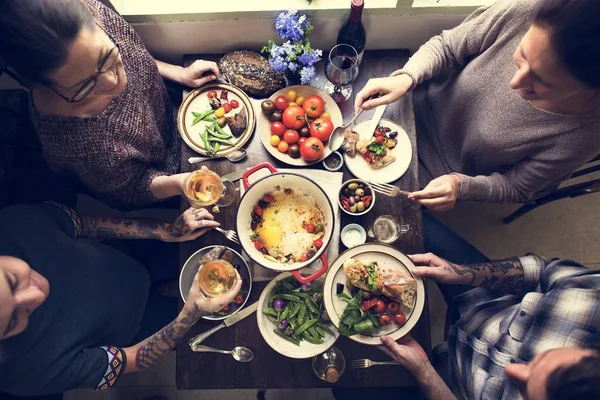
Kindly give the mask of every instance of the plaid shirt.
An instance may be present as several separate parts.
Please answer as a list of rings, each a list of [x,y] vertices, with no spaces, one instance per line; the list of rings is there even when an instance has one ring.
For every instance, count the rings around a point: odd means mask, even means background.
[[[592,271],[571,260],[546,260],[533,254],[520,258],[524,273],[524,289],[521,295],[503,295],[484,288],[477,288],[455,297],[461,318],[450,328],[448,344],[451,370],[453,374],[455,394],[460,398],[470,399],[522,399],[516,386],[509,381],[504,372],[504,367],[510,363],[528,363],[539,353],[555,348],[574,347],[585,348],[600,342],[600,271]]]

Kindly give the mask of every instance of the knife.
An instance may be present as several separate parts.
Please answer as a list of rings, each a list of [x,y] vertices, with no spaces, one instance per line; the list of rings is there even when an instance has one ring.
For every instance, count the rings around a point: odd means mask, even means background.
[[[240,321],[250,315],[256,311],[258,306],[258,302],[256,302],[249,307],[242,309],[242,310],[226,319],[218,325],[213,328],[190,339],[189,344],[190,347],[193,348],[214,333],[225,327],[229,327]]]
[[[366,139],[369,140],[373,135],[385,111],[386,107],[385,103],[384,105],[378,106],[375,111],[372,118],[368,128],[368,135]]]
[[[223,179],[225,179],[230,181],[233,182],[242,178],[242,177],[246,171],[245,167],[241,169],[230,173],[220,177]]]

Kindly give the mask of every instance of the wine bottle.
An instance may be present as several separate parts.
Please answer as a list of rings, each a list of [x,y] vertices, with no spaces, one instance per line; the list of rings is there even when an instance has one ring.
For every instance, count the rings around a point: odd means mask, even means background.
[[[366,32],[361,20],[363,8],[364,8],[364,0],[351,0],[351,10],[350,15],[347,21],[339,30],[337,38],[337,44],[348,44],[355,48],[358,54],[358,65],[361,62],[366,44]]]

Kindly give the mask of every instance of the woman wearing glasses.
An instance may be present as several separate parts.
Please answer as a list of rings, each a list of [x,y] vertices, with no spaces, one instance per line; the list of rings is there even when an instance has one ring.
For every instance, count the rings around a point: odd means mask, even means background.
[[[200,60],[186,68],[154,60],[134,30],[119,16],[95,0],[7,0],[3,2],[0,18],[0,54],[31,86],[31,116],[47,162],[55,171],[77,175],[92,192],[111,205],[128,208],[143,206],[181,193],[185,174],[177,174],[180,162],[180,138],[177,132],[174,109],[170,103],[162,77],[193,88],[215,79],[219,73],[217,64]]]

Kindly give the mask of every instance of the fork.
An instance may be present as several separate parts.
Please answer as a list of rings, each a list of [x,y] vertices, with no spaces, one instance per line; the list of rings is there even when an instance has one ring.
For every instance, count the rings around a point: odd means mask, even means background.
[[[238,244],[239,244],[239,240],[237,236],[237,233],[233,230],[224,230],[219,227],[215,227],[214,229],[221,233],[229,240]]]
[[[400,189],[396,186],[388,184],[369,181],[368,183],[371,185],[376,192],[392,197],[400,195],[407,196],[411,193]]]
[[[387,361],[379,362],[373,361],[369,359],[357,359],[359,360],[354,360],[350,362],[350,367],[353,368],[370,368],[371,366],[384,365],[400,365],[400,364],[394,361]]]

